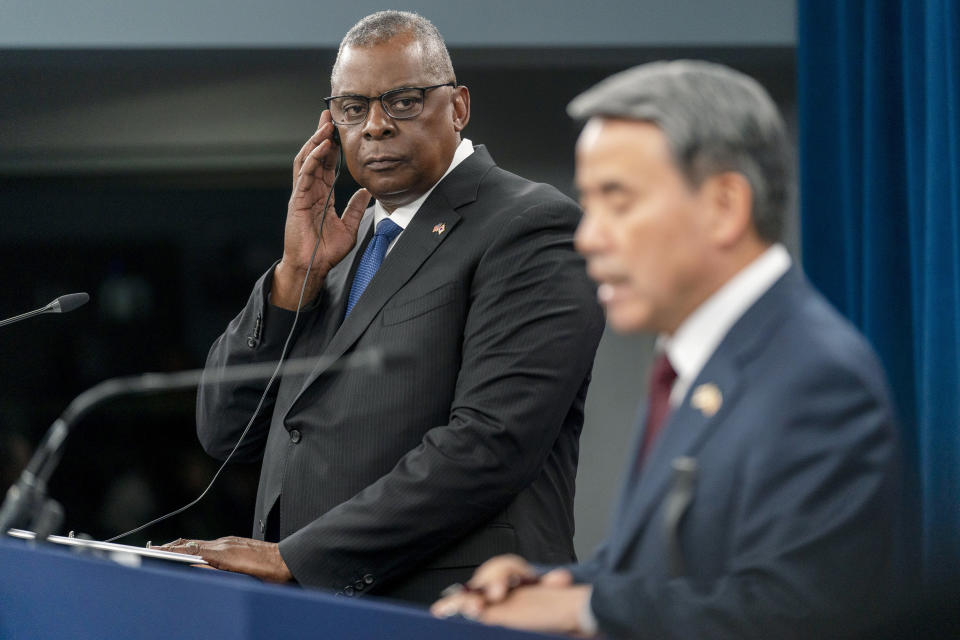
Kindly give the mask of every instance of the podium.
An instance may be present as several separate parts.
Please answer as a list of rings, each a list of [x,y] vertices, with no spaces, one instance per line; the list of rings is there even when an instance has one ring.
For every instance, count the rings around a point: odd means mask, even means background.
[[[377,598],[344,598],[293,586],[267,584],[248,576],[145,559],[139,561],[139,566],[128,566],[109,559],[73,552],[68,549],[7,538],[0,540],[0,638],[7,640],[33,640],[49,638],[102,639],[281,639],[285,638],[422,640],[436,638],[474,640],[530,640],[556,637],[480,625],[467,620],[435,620],[423,609]]]

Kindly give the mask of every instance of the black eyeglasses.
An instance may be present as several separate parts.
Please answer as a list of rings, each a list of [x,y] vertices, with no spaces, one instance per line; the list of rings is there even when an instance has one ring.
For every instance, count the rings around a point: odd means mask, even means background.
[[[332,96],[324,99],[335,123],[343,125],[354,125],[364,122],[370,110],[370,101],[379,100],[385,112],[389,116],[394,119],[411,119],[422,113],[426,91],[444,86],[457,87],[455,81],[441,84],[423,87],[406,87],[394,89],[374,97],[355,95]]]

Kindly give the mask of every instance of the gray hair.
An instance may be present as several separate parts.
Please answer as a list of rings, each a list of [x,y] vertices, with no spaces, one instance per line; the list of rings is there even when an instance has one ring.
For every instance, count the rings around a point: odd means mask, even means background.
[[[677,165],[692,186],[697,187],[710,176],[729,171],[740,173],[748,180],[753,192],[753,222],[758,235],[767,242],[781,240],[786,213],[792,198],[792,156],[784,123],[776,106],[762,86],[750,77],[724,66],[700,61],[679,60],[644,64],[611,76],[574,99],[567,107],[568,114],[575,119],[586,119],[594,116],[643,120],[653,124],[662,130],[669,142]]]
[[[420,44],[424,66],[436,83],[449,82],[456,82],[453,66],[443,38],[433,23],[416,13],[404,11],[386,10],[368,15],[355,24],[346,34],[340,44],[336,60],[331,71],[331,87],[336,83],[340,68],[340,62],[344,49],[348,47],[371,47],[385,42],[402,35],[409,35]]]

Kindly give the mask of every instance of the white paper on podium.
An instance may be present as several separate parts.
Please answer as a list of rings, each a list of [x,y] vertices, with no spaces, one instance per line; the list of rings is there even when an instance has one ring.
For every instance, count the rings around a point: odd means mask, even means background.
[[[112,552],[130,553],[142,557],[146,557],[188,564],[197,564],[204,565],[208,564],[201,556],[191,555],[172,552],[151,548],[140,547],[79,538],[52,535],[47,538],[48,542],[69,546]],[[32,540],[36,537],[34,532],[18,529],[10,529],[7,534],[18,539]]]

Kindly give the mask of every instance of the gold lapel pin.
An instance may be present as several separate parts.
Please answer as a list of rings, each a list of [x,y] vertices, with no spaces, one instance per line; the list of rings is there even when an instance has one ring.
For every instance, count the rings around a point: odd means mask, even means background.
[[[722,405],[723,401],[722,393],[716,385],[712,383],[705,383],[697,387],[694,391],[691,397],[691,405],[702,413],[705,417],[709,418],[715,415]]]
[[[441,222],[441,223],[436,224],[433,228],[432,232],[437,234],[438,236],[442,234],[445,230],[445,223]]]

